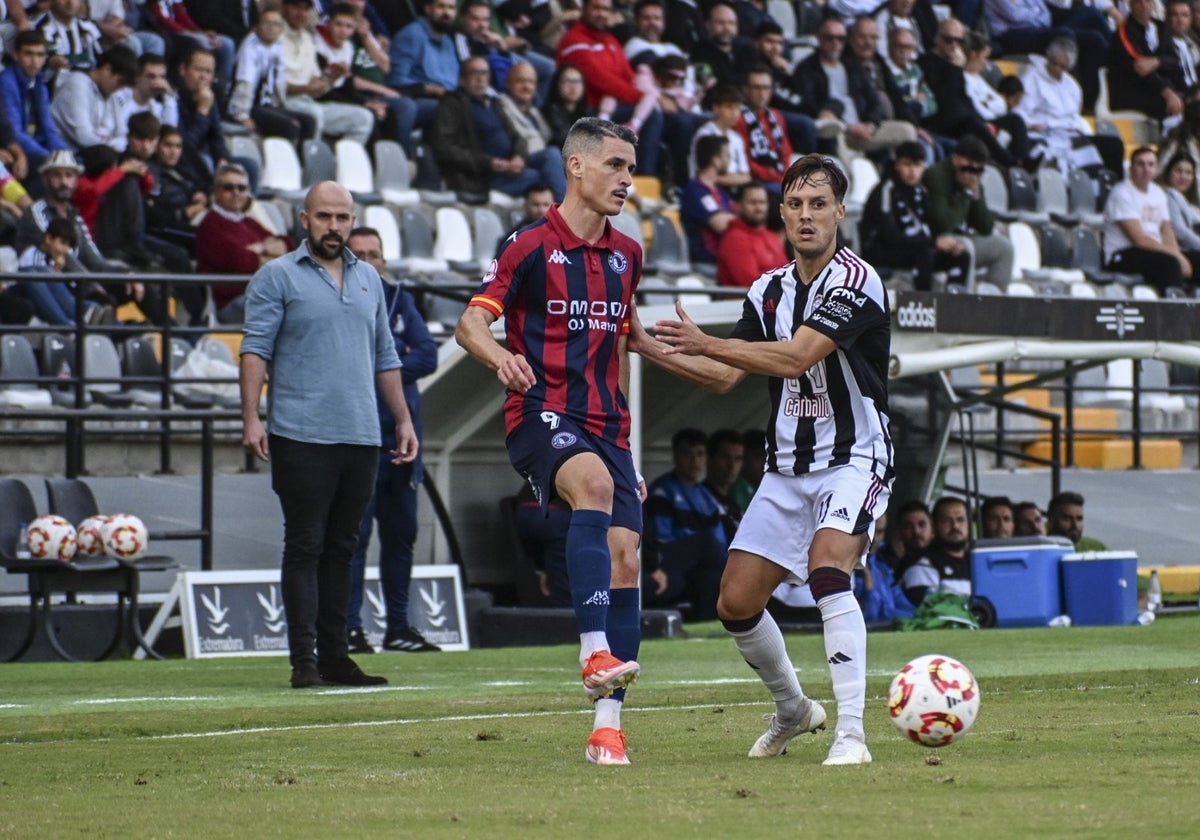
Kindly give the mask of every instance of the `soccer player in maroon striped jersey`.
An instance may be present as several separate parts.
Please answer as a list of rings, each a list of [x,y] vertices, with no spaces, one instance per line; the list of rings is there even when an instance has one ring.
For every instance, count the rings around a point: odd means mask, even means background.
[[[565,199],[542,219],[512,234],[502,247],[457,326],[456,340],[475,358],[493,370],[505,388],[506,445],[512,464],[529,482],[543,509],[555,495],[572,508],[566,548],[572,600],[580,631],[580,661],[585,692],[596,704],[594,727],[584,754],[589,762],[605,765],[629,764],[619,717],[626,688],[641,671],[636,659],[640,640],[639,560],[636,551],[640,538],[644,484],[635,469],[629,447],[628,370],[627,345],[631,308],[642,265],[641,246],[612,227],[607,217],[619,214],[632,184],[637,138],[630,130],[598,118],[583,118],[572,127],[562,149],[568,183]],[[493,338],[489,327],[503,314],[507,341],[502,345]]]

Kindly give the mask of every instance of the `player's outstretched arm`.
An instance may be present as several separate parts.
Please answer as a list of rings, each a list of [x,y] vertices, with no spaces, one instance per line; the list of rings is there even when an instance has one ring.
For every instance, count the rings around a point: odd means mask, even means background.
[[[681,303],[675,302],[679,320],[658,321],[655,326],[656,339],[667,347],[663,352],[670,358],[680,354],[690,357],[704,357],[744,372],[787,378],[799,377],[817,362],[832,353],[837,346],[833,340],[809,327],[800,327],[789,341],[748,342],[735,339],[723,339],[708,335],[688,316]]]
[[[458,344],[479,361],[496,372],[498,378],[505,387],[519,393],[524,393],[535,384],[534,374],[527,360],[521,356],[514,355],[496,341],[489,329],[497,317],[491,312],[479,306],[468,306],[456,327],[455,338]]]
[[[645,330],[634,306],[631,313],[628,349],[673,374],[717,393],[727,393],[744,378],[745,372],[707,357],[683,355],[672,352],[672,347],[659,341]]]

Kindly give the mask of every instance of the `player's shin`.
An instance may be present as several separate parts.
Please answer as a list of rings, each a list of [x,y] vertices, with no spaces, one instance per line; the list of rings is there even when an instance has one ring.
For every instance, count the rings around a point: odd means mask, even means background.
[[[791,718],[800,705],[803,694],[801,686],[787,652],[782,632],[770,613],[763,611],[748,619],[722,621],[744,659],[765,684],[776,704],[778,713],[784,717]]]
[[[567,535],[566,556],[573,606],[581,639],[581,666],[595,650],[607,649],[606,624],[610,600],[609,589],[611,581],[611,559],[608,544],[608,533],[611,517],[607,512],[592,510],[576,510],[572,514]]]
[[[809,578],[810,587],[822,616],[825,648],[838,710],[837,730],[862,732],[863,727],[863,713],[865,704],[867,639],[865,623],[860,606],[852,594],[849,574],[841,570],[829,566],[813,570]]]

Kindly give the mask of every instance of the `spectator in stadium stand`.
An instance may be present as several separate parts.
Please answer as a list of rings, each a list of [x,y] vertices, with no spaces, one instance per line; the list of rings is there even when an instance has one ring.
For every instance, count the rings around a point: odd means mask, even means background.
[[[1178,55],[1184,87],[1182,94],[1186,100],[1186,91],[1200,82],[1200,74],[1197,69],[1200,64],[1200,43],[1193,33],[1191,0],[1169,0],[1166,4],[1166,22],[1172,36],[1172,44]]]
[[[916,34],[912,29],[904,27],[895,27],[889,34],[887,65],[900,91],[909,114],[920,124],[937,112],[938,105],[935,95],[925,78],[923,70],[916,60],[919,50],[919,42]]]
[[[578,67],[587,80],[586,98],[589,106],[599,108],[599,116],[625,124],[639,136],[637,149],[639,174],[658,175],[659,146],[663,138],[664,124],[663,115],[658,106],[659,92],[648,66],[635,73],[618,40],[607,31],[612,10],[612,0],[584,0],[580,18],[566,33],[559,43],[556,58],[558,64],[572,64]],[[610,97],[618,103],[614,111],[607,112],[602,101]]]
[[[44,182],[43,197],[28,207],[22,216],[17,230],[16,247],[19,252],[41,242],[50,220],[56,217],[67,219],[75,225],[77,245],[66,258],[66,270],[70,273],[127,273],[130,269],[125,263],[105,258],[98,248],[73,202],[81,169],[71,151],[58,151],[51,154],[38,170]],[[160,286],[135,282],[112,282],[103,284],[105,303],[114,306],[133,301],[148,319],[161,326],[166,322],[167,312]]]
[[[454,0],[426,0],[423,8],[424,16],[415,20],[396,33],[389,51],[391,66],[387,81],[388,85],[413,98],[417,106],[416,127],[423,128],[430,122],[440,99],[447,93],[455,89],[458,83],[460,64],[454,39],[456,7]]]
[[[756,29],[754,42],[757,52],[757,60],[749,65],[761,64],[770,70],[773,80],[773,93],[769,105],[783,114],[793,149],[811,151],[816,150],[818,142],[816,124],[810,116],[802,112],[802,98],[799,92],[793,88],[793,68],[785,54],[785,45],[782,27],[769,19]]]
[[[934,271],[946,271],[949,283],[964,284],[970,263],[970,255],[958,237],[947,233],[935,237],[930,227],[927,188],[921,183],[925,168],[926,150],[917,142],[898,145],[894,151],[895,158],[885,175],[868,196],[859,224],[863,255],[878,270],[901,269],[914,271],[913,287],[921,291],[931,290]]]
[[[743,512],[747,509],[756,491],[764,473],[766,456],[766,435],[762,429],[749,429],[742,432],[743,450],[742,468],[730,491],[731,498]]]
[[[783,176],[793,158],[793,149],[788,135],[785,118],[781,112],[768,106],[773,94],[773,85],[771,73],[766,67],[760,65],[749,69],[742,89],[745,103],[742,107],[737,129],[743,140],[749,161],[751,176],[774,194],[778,196]]]
[[[167,76],[167,61],[159,54],[145,53],[138,58],[136,75],[132,86],[119,88],[112,96],[118,124],[118,139],[112,144],[119,149],[124,148],[126,142],[124,130],[128,125],[129,118],[138,113],[151,113],[161,125],[179,125],[178,99],[171,86]]]
[[[144,8],[153,26],[169,40],[171,52],[176,55],[184,53],[187,47],[181,42],[190,41],[211,51],[216,59],[216,77],[221,86],[220,90],[227,90],[231,82],[237,43],[229,36],[201,28],[188,12],[183,0],[146,0]]]
[[[685,427],[674,434],[672,440],[673,469],[654,480],[648,488],[649,494],[644,504],[645,537],[643,541],[644,563],[642,591],[645,606],[673,607],[685,601],[691,604],[689,619],[708,620],[715,618],[721,576],[725,567],[727,549],[734,533],[727,533],[721,505],[704,484],[707,436],[699,429]]]
[[[362,518],[374,490],[380,440],[376,393],[381,396],[396,419],[393,464],[412,462],[419,445],[404,397],[399,360],[390,333],[382,283],[373,267],[359,261],[345,244],[355,219],[351,194],[338,184],[328,181],[316,184],[307,195],[300,223],[309,236],[296,250],[260,269],[249,282],[240,372],[245,449],[269,463],[285,521],[281,587],[287,617],[292,688],[303,689],[335,684],[365,686],[386,684],[386,677],[366,675],[349,657],[346,618],[350,589],[350,563]],[[270,370],[271,386],[267,427],[260,420],[260,396]]]
[[[1013,256],[1012,241],[995,231],[995,220],[986,202],[981,181],[984,167],[988,161],[987,148],[974,136],[963,137],[951,156],[927,168],[921,180],[928,193],[927,204],[929,225],[934,237],[950,235],[970,242],[974,268],[987,269],[986,279],[1001,289],[1006,288],[1011,279]]]
[[[525,61],[513,66],[506,77],[505,92],[499,95],[498,103],[508,126],[530,154],[548,147],[552,138],[550,126],[536,103],[539,81],[534,66]]]
[[[308,113],[288,110],[286,106],[286,72],[284,64],[282,36],[285,25],[279,3],[265,2],[254,28],[240,44],[236,58],[233,87],[228,104],[229,117],[250,131],[266,136],[283,137],[295,144],[316,136],[316,119]]]
[[[692,262],[712,265],[716,263],[716,253],[722,236],[735,218],[733,205],[728,193],[718,185],[717,178],[729,165],[729,141],[722,135],[711,135],[701,138],[696,145],[697,175],[686,184],[681,199],[681,219],[688,242],[689,257]]]
[[[914,604],[919,604],[929,589],[937,590],[940,576],[927,557],[934,537],[932,516],[927,505],[919,500],[910,500],[898,506],[896,514],[896,538],[880,556],[880,560],[888,564],[907,598]]]
[[[997,539],[1008,539],[1014,536],[1014,521],[1013,504],[1007,496],[986,497],[981,506],[981,533],[984,538]]]
[[[1036,503],[1026,501],[1017,503],[1013,506],[1014,518],[1014,530],[1015,536],[1044,536],[1045,534],[1043,514]]]
[[[965,501],[959,498],[946,496],[937,500],[933,506],[932,515],[935,539],[930,548],[930,560],[941,576],[940,588],[966,596],[970,596],[970,561],[971,527],[968,507]]]
[[[357,544],[351,558],[351,586],[347,618],[350,653],[375,652],[364,632],[361,612],[366,555],[374,524],[378,523],[379,545],[379,570],[386,620],[383,651],[406,652],[432,652],[441,650],[409,624],[409,594],[417,529],[418,491],[424,472],[420,454],[410,463],[393,464],[391,451],[396,445],[394,433],[396,421],[384,400],[376,395],[381,437],[374,493],[361,522]],[[412,295],[396,282],[384,280],[384,297],[392,339],[401,362],[403,393],[418,442],[422,436],[421,400],[418,380],[436,371],[438,350]],[[347,237],[347,246],[360,260],[372,266],[383,277],[386,269],[380,234],[372,228],[354,228]]]
[[[197,272],[203,274],[251,274],[270,261],[292,250],[295,246],[290,237],[274,235],[244,212],[249,186],[247,172],[237,164],[222,164],[215,172],[212,206],[198,227],[196,239]],[[242,323],[245,309],[245,283],[212,285],[211,290],[220,323]]]
[[[566,541],[570,523],[571,509],[558,498],[551,499],[544,514],[529,482],[523,482],[516,496],[515,527],[523,549],[536,568],[540,590],[550,607],[568,608],[572,606],[569,576],[566,563]]]
[[[496,242],[496,253],[498,257],[500,251],[511,237],[525,227],[538,221],[544,217],[554,202],[553,193],[549,185],[539,182],[528,187],[525,191],[523,198],[523,214],[521,220],[509,230],[505,236]]]
[[[837,94],[848,95],[849,91],[846,70],[841,60],[847,38],[846,26],[837,18],[829,17],[821,22],[817,34],[818,47],[794,67],[791,87],[799,96],[801,110],[814,120],[841,121],[845,106]]]
[[[748,287],[765,272],[789,262],[780,235],[767,227],[770,204],[767,190],[760,184],[752,182],[742,187],[736,206],[738,216],[729,223],[717,247],[717,280],[721,285]]]
[[[79,0],[49,0],[47,10],[33,21],[33,28],[42,32],[49,50],[47,69],[56,72],[68,69],[87,70],[95,67],[101,48],[101,32],[93,22],[79,15],[82,4]]]
[[[132,86],[137,70],[137,60],[132,51],[125,47],[116,46],[103,53],[94,67],[88,70],[68,72],[60,76],[51,104],[51,114],[68,146],[75,150],[101,143],[110,145],[119,151],[122,146],[123,128],[119,126],[115,95],[120,88]]]
[[[1114,110],[1135,110],[1157,120],[1182,114],[1184,104],[1181,94],[1185,89],[1178,54],[1174,48],[1170,31],[1166,24],[1152,17],[1155,0],[1129,0],[1129,12],[1112,40],[1108,61],[1109,107]],[[1088,102],[1085,91],[1085,109]]]
[[[146,18],[142,3],[132,2],[128,0],[88,0],[87,8],[90,19],[100,31],[102,36],[101,44],[105,49],[117,44],[129,47],[136,55],[151,54],[162,56],[166,55],[166,41],[158,34],[141,28]]]
[[[851,149],[869,154],[883,152],[905,142],[918,140],[932,149],[934,142],[930,134],[917,126],[906,105],[903,94],[886,64],[878,54],[879,28],[873,19],[864,15],[856,20],[849,31],[849,51],[844,54],[842,62],[846,69],[849,98],[858,119],[857,125],[843,116],[843,121],[848,123],[844,137]]]
[[[1070,4],[1069,9],[1056,20],[1052,20],[1051,4],[1045,0],[982,0],[989,33],[1000,54],[1043,55],[1047,45],[1057,37],[1073,37],[1078,45],[1078,58],[1073,72],[1082,87],[1084,107],[1089,114],[1094,110],[1099,88],[1099,69],[1109,62],[1109,89],[1112,90],[1114,69],[1107,57],[1112,36],[1108,21],[1103,13],[1090,5],[1080,2]]]
[[[1159,180],[1167,195],[1171,223],[1182,251],[1200,251],[1200,210],[1196,179],[1196,161],[1185,152],[1178,152],[1167,161]]]
[[[552,80],[551,87],[543,112],[551,130],[551,144],[561,148],[571,127],[578,119],[596,114],[596,110],[588,106],[586,81],[581,70],[573,65],[565,64],[558,68]],[[601,103],[610,110],[615,109],[615,100],[609,98]]]
[[[542,102],[555,68],[554,60],[527,48],[524,39],[511,36],[507,37],[492,29],[492,6],[488,0],[466,0],[460,11],[459,31],[455,36],[455,45],[460,63],[470,57],[485,57],[492,72],[494,89],[505,89],[507,74],[511,67],[519,63],[529,63],[535,71],[537,82],[537,99]]]
[[[880,34],[878,49],[881,57],[888,59],[891,55],[891,39],[894,32],[903,31],[912,33],[914,45],[913,59],[925,51],[922,31],[914,14],[915,0],[888,0],[875,15],[874,19],[878,26]]]
[[[0,75],[0,95],[6,119],[10,124],[31,168],[35,171],[53,151],[68,149],[52,116],[49,91],[43,71],[47,57],[46,43],[37,30],[26,30],[16,35],[13,48],[14,59]]]
[[[733,429],[717,429],[709,436],[706,446],[706,471],[704,485],[718,502],[725,534],[732,540],[745,510],[732,498],[733,487],[741,471],[744,455],[744,446],[741,433]]]
[[[991,129],[978,114],[967,92],[964,71],[967,30],[962,23],[952,18],[940,23],[933,49],[920,56],[918,62],[937,103],[936,111],[924,118],[921,126],[952,148],[954,140],[970,135],[984,143],[992,158],[1005,167],[1020,165],[1016,157],[998,143]]]
[[[727,172],[718,176],[717,183],[724,188],[734,188],[747,184],[752,180],[745,143],[737,128],[742,112],[743,97],[735,86],[719,85],[710,90],[706,98],[707,107],[712,113],[713,119],[701,125],[693,136],[691,153],[689,157],[689,170],[694,177],[696,171],[695,146],[699,139],[706,136],[724,136],[729,140],[730,160]]]
[[[1062,37],[1049,42],[1044,56],[1030,55],[1021,79],[1025,92],[1017,111],[1025,120],[1033,143],[1045,161],[1052,161],[1065,174],[1069,168],[1081,168],[1094,172],[1100,165],[1115,174],[1122,173],[1124,166],[1124,144],[1119,136],[1095,134],[1091,124],[1082,115],[1082,94],[1079,84],[1069,72],[1074,65],[1077,53],[1073,38]]]
[[[22,281],[13,284],[13,293],[28,301],[37,317],[48,325],[74,328],[76,324],[75,281],[60,280],[44,281]],[[54,274],[66,274],[66,258],[77,244],[77,233],[74,226],[68,219],[51,219],[42,241],[23,250],[18,259],[18,272],[23,273]],[[84,321],[89,324],[108,319],[112,312],[111,308],[90,300],[85,302]]]
[[[522,195],[526,187],[538,182],[551,184],[556,200],[561,200],[565,191],[565,179],[561,151],[556,147],[543,145],[539,150],[531,151],[530,138],[513,130],[508,121],[510,116],[490,92],[490,71],[486,59],[474,57],[462,64],[458,88],[442,98],[427,132],[427,140],[432,147],[448,188],[465,195],[484,196],[492,189],[514,196]]]
[[[756,63],[755,48],[748,38],[739,37],[738,16],[730,4],[719,2],[709,7],[705,24],[706,36],[694,49],[691,54],[692,62],[701,68],[700,73],[702,79],[715,80],[716,84],[736,85],[741,81],[746,69]]]
[[[657,59],[672,55],[688,58],[679,46],[663,39],[665,27],[665,0],[639,0],[635,6],[633,22],[636,34],[624,43],[624,52],[631,65],[636,67],[642,64],[652,64]]]
[[[1053,536],[1061,536],[1071,540],[1077,552],[1094,551],[1106,551],[1107,547],[1100,541],[1083,535],[1084,521],[1084,497],[1075,491],[1063,491],[1054,496],[1048,504],[1047,527],[1047,534]]]
[[[391,28],[369,0],[315,0],[315,8],[318,16],[324,19],[330,14],[333,6],[338,2],[347,2],[355,8],[357,14],[365,21],[371,32],[389,42],[387,34],[401,27]],[[402,5],[396,0],[380,0],[385,5]],[[203,0],[188,0],[188,2],[203,2]],[[409,5],[408,0],[404,0],[403,5]]]
[[[1171,224],[1166,192],[1154,181],[1158,171],[1157,158],[1153,148],[1142,146],[1132,151],[1127,178],[1114,186],[1107,197],[1104,210],[1103,241],[1106,267],[1113,271],[1141,276],[1144,283],[1154,286],[1164,293],[1176,294],[1185,286],[1195,287],[1200,284],[1197,271],[1200,266],[1200,253],[1182,251]]]
[[[317,39],[311,27],[312,0],[283,0],[283,16],[286,24],[282,38],[284,66],[286,70],[286,109],[307,114],[316,121],[315,134],[351,139],[365,145],[374,133],[377,113],[358,103],[359,98],[354,91],[349,61],[329,64],[322,70],[318,56]],[[376,110],[383,113],[386,107],[379,103]]]
[[[172,126],[162,126],[154,156],[148,164],[155,181],[153,190],[146,198],[146,223],[148,232],[178,244],[194,256],[195,248],[196,225],[209,206],[207,182],[183,161],[183,139],[178,129]]]
[[[206,31],[214,31],[229,37],[236,43],[241,43],[256,26],[263,0],[184,0],[187,10],[197,25]]]
[[[665,39],[677,45],[686,55],[690,55],[703,38],[705,31],[704,15],[696,0],[667,0],[665,7],[666,22]]]
[[[966,61],[963,68],[965,88],[978,116],[991,128],[999,144],[1030,172],[1036,171],[1037,163],[1033,155],[1027,126],[1022,116],[1009,108],[1008,99],[984,77],[991,49],[985,37],[977,33],[967,32]],[[1023,97],[1023,86],[1018,77],[1013,76],[1008,83],[1017,91],[1017,96]]]
[[[17,34],[28,29],[30,20],[35,16],[28,13],[25,6],[26,0],[3,0],[0,4],[0,49],[6,56],[11,50],[13,42]],[[21,315],[26,308],[23,306],[18,306],[17,316]]]

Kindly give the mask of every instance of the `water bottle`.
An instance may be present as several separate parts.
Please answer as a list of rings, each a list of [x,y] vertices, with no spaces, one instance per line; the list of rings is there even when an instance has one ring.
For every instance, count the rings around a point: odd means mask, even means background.
[[[17,560],[31,560],[32,558],[28,537],[27,528],[27,523],[21,522],[16,548],[15,556]]]
[[[1153,613],[1160,611],[1163,602],[1161,585],[1159,579],[1157,569],[1152,569],[1147,592],[1147,610]]]

